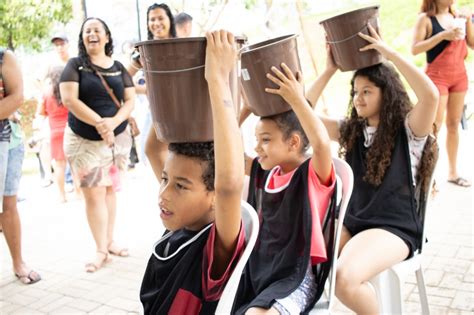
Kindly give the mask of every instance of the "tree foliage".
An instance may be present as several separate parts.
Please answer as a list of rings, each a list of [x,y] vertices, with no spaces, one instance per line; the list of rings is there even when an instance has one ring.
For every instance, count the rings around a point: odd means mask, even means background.
[[[72,0],[0,0],[0,46],[7,47],[13,50],[18,47],[22,46],[36,50],[40,50],[41,46],[41,40],[49,36],[52,28],[56,22],[65,23],[73,17]]]

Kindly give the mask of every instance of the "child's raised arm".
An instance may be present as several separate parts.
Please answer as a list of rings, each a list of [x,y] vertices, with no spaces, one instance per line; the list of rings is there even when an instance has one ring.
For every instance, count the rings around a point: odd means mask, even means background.
[[[240,211],[240,202],[244,179],[244,152],[229,84],[229,75],[236,63],[237,53],[234,37],[231,33],[222,30],[206,34],[207,42],[205,76],[208,84],[212,108],[213,122],[215,161],[215,214],[216,236],[214,251],[213,276],[220,276],[225,270],[230,260],[235,248],[240,229],[241,216]]]
[[[368,25],[371,36],[359,33],[359,36],[367,40],[370,44],[360,49],[362,52],[370,49],[374,49],[380,52],[384,57],[392,62],[406,79],[411,87],[414,91],[418,99],[416,106],[411,111],[408,120],[409,125],[414,135],[419,137],[424,136],[430,133],[437,111],[439,94],[437,88],[428,76],[405,59],[399,54],[385,43],[376,32],[374,28],[370,24]]]
[[[323,123],[314,113],[310,105],[307,101],[304,95],[304,88],[301,74],[297,72],[297,79],[293,74],[286,64],[282,63],[281,66],[285,74],[280,71],[275,67],[271,68],[276,77],[268,73],[267,76],[270,80],[279,86],[279,89],[275,89],[265,88],[266,92],[279,95],[284,98],[287,103],[291,105],[300,122],[302,127],[306,134],[313,149],[312,166],[322,183],[328,182],[331,173],[332,163],[330,144],[330,139],[327,131]]]
[[[327,51],[326,68],[324,71],[316,80],[311,86],[306,93],[306,98],[311,104],[314,109],[324,89],[330,80],[337,70],[337,67],[332,57],[329,45],[327,45]],[[326,116],[319,116],[319,117],[325,126],[328,132],[330,139],[334,141],[338,141],[340,136],[339,129],[338,119],[331,118]]]

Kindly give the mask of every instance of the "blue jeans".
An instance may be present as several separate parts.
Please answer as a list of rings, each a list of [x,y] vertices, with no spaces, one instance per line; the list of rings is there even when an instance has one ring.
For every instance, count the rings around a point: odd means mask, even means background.
[[[9,154],[9,142],[1,141],[0,142],[0,213],[4,212],[3,211],[3,197],[5,189],[5,185],[7,173],[8,160]]]
[[[8,162],[3,195],[6,196],[13,196],[17,195],[19,188],[20,181],[22,173],[22,168],[25,152],[24,145],[22,144],[14,148],[11,148],[8,153]]]

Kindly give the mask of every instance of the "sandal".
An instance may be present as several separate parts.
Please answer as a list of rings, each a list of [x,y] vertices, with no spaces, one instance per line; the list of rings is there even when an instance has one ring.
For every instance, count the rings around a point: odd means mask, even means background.
[[[453,179],[449,179],[448,182],[462,187],[470,187],[471,185],[471,183],[467,180],[459,176],[458,177]]]
[[[95,264],[95,262],[88,263],[85,265],[86,271],[86,272],[91,273],[93,273],[105,266],[105,264],[111,261],[107,252],[97,251],[97,253],[104,255],[104,257],[100,262],[99,264]]]
[[[109,244],[108,248],[108,252],[113,255],[121,257],[128,257],[129,255],[128,249],[126,248],[121,248],[113,245],[116,245],[114,241],[111,241]]]
[[[15,274],[15,275],[23,284],[28,285],[33,284],[41,280],[41,276],[36,272],[34,270],[30,270],[28,274],[24,275],[20,275],[16,273]],[[36,278],[35,276],[36,274]]]

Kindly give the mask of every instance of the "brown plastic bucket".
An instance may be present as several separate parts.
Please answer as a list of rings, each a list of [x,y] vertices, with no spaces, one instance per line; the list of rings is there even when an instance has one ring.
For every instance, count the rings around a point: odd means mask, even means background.
[[[193,38],[185,38],[161,40],[150,40],[137,43],[144,72],[147,86],[147,95],[149,100],[153,123],[157,136],[161,140],[169,143],[174,142],[200,142],[213,140],[213,129],[211,105],[207,82],[205,78],[205,59],[206,37],[195,37]],[[235,106],[238,105],[239,89],[237,69],[230,74],[230,83]]]
[[[382,62],[383,58],[381,54],[375,50],[370,50],[361,52],[359,49],[367,45],[367,41],[361,38],[358,34],[360,32],[366,34],[370,34],[366,23],[370,23],[378,32],[378,26],[379,6],[370,6],[341,14],[319,22],[324,27],[334,60],[336,64],[341,71],[347,71],[359,69],[371,66]]]
[[[265,92],[265,88],[278,88],[277,85],[270,81],[266,76],[267,73],[273,73],[271,70],[272,65],[282,70],[279,64],[284,63],[291,69],[294,74],[301,70],[300,61],[298,55],[296,35],[292,34],[272,39],[266,41],[251,45],[245,48],[241,55],[241,82],[251,110],[256,116],[268,116],[284,112],[291,109],[290,105],[286,103],[282,97]]]

